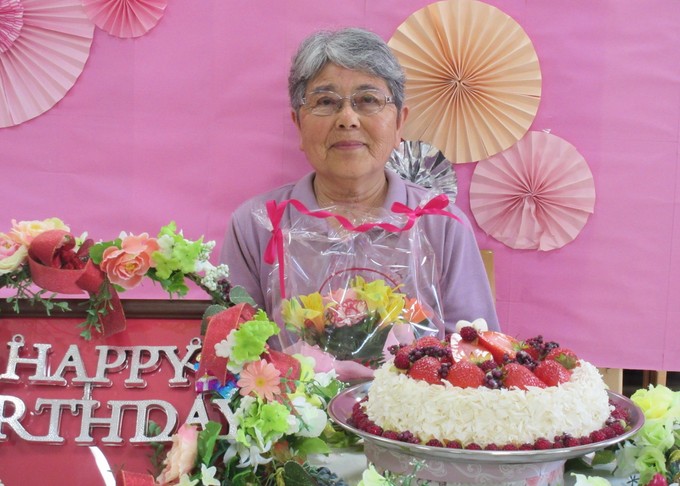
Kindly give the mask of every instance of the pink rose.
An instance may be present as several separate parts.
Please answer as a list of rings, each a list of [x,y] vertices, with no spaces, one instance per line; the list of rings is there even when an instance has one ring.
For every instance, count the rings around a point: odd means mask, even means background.
[[[48,230],[59,229],[69,232],[70,230],[59,218],[50,218],[41,221],[37,220],[16,222],[18,221],[12,219],[12,228],[10,231],[9,237],[18,243],[27,247],[28,247],[36,236]]]
[[[148,270],[152,266],[153,262],[151,257],[152,253],[159,250],[159,246],[155,238],[149,238],[148,233],[143,233],[137,236],[133,235],[125,236],[122,241],[121,248],[113,246],[106,248],[102,255],[102,261],[100,267],[104,271],[111,282],[125,289],[131,289],[139,284]]]
[[[346,299],[335,306],[327,308],[326,317],[334,327],[352,326],[358,324],[368,315],[368,307],[365,301],[356,299]]]
[[[178,480],[184,474],[190,474],[196,461],[198,453],[198,447],[197,442],[198,436],[198,432],[197,428],[188,424],[183,424],[172,438],[172,446],[163,463],[165,467],[157,479],[157,482],[162,486]]]
[[[19,268],[26,259],[28,252],[27,247],[18,243],[6,233],[0,233],[0,275],[7,274],[12,272]]]

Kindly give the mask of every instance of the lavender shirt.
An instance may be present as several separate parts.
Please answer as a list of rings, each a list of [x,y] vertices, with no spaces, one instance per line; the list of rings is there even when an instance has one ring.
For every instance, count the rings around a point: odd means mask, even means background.
[[[486,273],[476,241],[468,219],[458,207],[450,203],[448,210],[464,222],[446,217],[422,217],[419,225],[425,232],[435,254],[435,261],[440,277],[440,287],[443,316],[448,330],[453,330],[457,321],[462,319],[472,321],[480,317],[486,319],[490,329],[499,330],[498,320]],[[288,199],[297,199],[310,210],[319,209],[313,190],[313,171],[295,183],[286,185],[248,200],[236,209],[232,216],[221,254],[221,261],[229,266],[231,284],[243,286],[259,306],[271,315],[274,305],[268,282],[273,268],[263,261],[263,254],[271,236],[270,232],[254,218],[253,211],[262,208],[268,200],[282,201]],[[403,180],[391,171],[386,171],[388,190],[384,207],[389,210],[394,202],[400,202],[411,208],[415,208],[426,198],[433,194],[426,188]],[[289,206],[282,222],[284,226],[294,210]]]

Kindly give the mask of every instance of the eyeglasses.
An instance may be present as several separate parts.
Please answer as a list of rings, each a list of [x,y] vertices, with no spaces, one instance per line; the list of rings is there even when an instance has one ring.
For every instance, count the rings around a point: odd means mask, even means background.
[[[314,91],[302,99],[302,104],[313,114],[319,116],[329,116],[339,112],[342,108],[344,104],[344,100],[349,100],[352,107],[355,112],[361,115],[372,115],[379,112],[389,103],[394,103],[393,98],[385,95],[382,91],[375,89],[365,89],[356,92],[349,96],[344,97],[335,92],[327,90]]]

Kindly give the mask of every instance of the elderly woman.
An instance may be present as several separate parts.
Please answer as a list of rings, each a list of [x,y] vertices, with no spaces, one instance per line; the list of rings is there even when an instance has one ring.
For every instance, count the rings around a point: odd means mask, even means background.
[[[311,210],[340,205],[363,208],[390,208],[397,201],[413,209],[431,195],[427,189],[404,180],[384,167],[391,153],[401,143],[401,132],[408,113],[404,100],[405,79],[401,66],[385,42],[373,33],[353,27],[333,32],[324,31],[313,34],[303,41],[293,59],[289,77],[289,90],[292,120],[299,132],[300,146],[313,170],[300,180],[256,197],[244,203],[234,212],[222,252],[222,260],[230,266],[232,283],[243,286],[268,313],[273,311],[274,297],[268,289],[272,267],[263,261],[263,254],[271,235],[263,226],[254,222],[253,211],[269,200],[297,199]],[[463,222],[447,217],[422,217],[418,227],[425,232],[434,250],[445,325],[451,330],[459,320],[486,319],[490,329],[498,329],[498,322],[484,266],[472,231],[464,214],[452,204],[447,209]],[[296,213],[288,211],[286,217],[294,217]]]

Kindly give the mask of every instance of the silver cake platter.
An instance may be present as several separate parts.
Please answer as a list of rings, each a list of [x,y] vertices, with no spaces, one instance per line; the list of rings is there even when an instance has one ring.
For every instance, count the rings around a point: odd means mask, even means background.
[[[328,412],[331,418],[344,429],[363,438],[366,445],[374,449],[381,449],[422,459],[461,463],[526,464],[561,461],[583,456],[623,441],[634,435],[644,425],[644,414],[628,397],[609,391],[609,397],[612,404],[627,411],[630,418],[628,430],[623,434],[610,439],[585,445],[545,450],[519,451],[498,451],[455,449],[406,443],[377,436],[356,428],[348,423],[352,413],[353,405],[364,398],[368,392],[371,382],[366,382],[346,388],[329,402]]]

